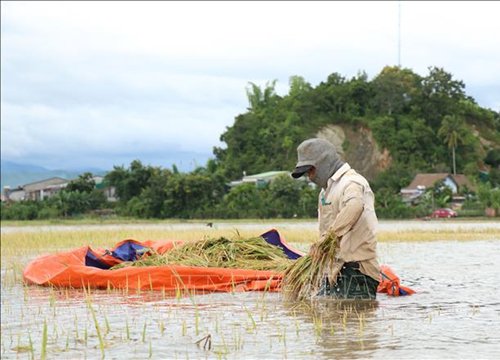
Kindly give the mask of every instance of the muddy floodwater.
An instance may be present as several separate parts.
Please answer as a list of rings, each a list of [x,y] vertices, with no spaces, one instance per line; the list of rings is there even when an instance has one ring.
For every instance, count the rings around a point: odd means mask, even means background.
[[[285,303],[279,293],[250,292],[246,293],[172,294],[145,291],[133,292],[97,290],[61,290],[23,285],[20,279],[13,282],[5,281],[12,269],[2,267],[1,310],[1,345],[0,354],[2,359],[39,359],[44,352],[47,359],[142,359],[150,358],[157,359],[330,359],[345,358],[424,359],[447,358],[500,359],[500,241],[500,237],[492,240],[405,242],[381,242],[378,247],[380,264],[389,264],[404,284],[418,291],[415,295],[404,297],[390,297],[381,293],[375,302],[341,302],[324,299],[305,304]]]

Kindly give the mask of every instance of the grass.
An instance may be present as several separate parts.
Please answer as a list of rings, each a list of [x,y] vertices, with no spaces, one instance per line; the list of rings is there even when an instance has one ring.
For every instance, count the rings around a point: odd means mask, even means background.
[[[99,323],[97,319],[96,313],[94,309],[92,304],[92,300],[89,293],[88,295],[87,293],[87,305],[90,312],[91,313],[97,336],[99,340],[99,346],[101,353],[101,358],[105,358],[105,351],[104,353],[105,345],[104,341],[100,328]]]
[[[302,219],[221,219],[143,219],[124,217],[109,217],[105,218],[89,217],[81,217],[77,218],[62,218],[42,220],[1,220],[1,226],[13,226],[17,227],[30,226],[66,225],[77,225],[128,224],[142,224],[146,225],[153,224],[162,224],[166,225],[175,224],[200,224],[205,225],[208,223],[218,224],[216,223],[235,224],[247,223],[258,224],[264,224],[287,223],[291,222],[295,223],[299,223],[315,221],[317,219],[310,219],[306,218]]]
[[[143,219],[128,217],[121,217],[117,216],[104,218],[94,217],[63,218],[40,220],[1,220],[1,226],[22,227],[30,226],[73,225],[124,225],[128,224],[141,225],[149,225],[153,224],[160,225],[191,224],[198,224],[205,225],[209,223],[215,224],[276,224],[291,223],[296,224],[316,222],[318,218],[278,219]],[[494,218],[483,216],[460,216],[456,218],[446,219],[432,219],[433,222],[445,221],[450,223],[477,222],[498,222],[498,217]],[[407,219],[403,220],[391,219],[378,219],[382,221],[395,221],[399,222],[412,221],[421,221],[418,219]]]
[[[203,239],[205,236],[216,237],[226,236],[230,237],[234,234],[234,230],[228,229],[176,230],[150,228],[146,227],[134,229],[94,229],[88,228],[63,231],[59,230],[35,232],[11,232],[3,233],[1,237],[1,245],[2,255],[22,255],[26,253],[40,253],[89,245],[93,247],[109,247],[124,239],[134,239],[142,241],[150,239],[166,239],[190,241]],[[476,240],[494,239],[500,237],[500,231],[490,228],[464,231],[458,227],[456,230],[445,229],[441,230],[403,231],[389,231],[379,232],[377,236],[379,242],[390,241],[407,241],[452,240]],[[317,231],[306,229],[280,229],[276,227],[282,236],[290,243],[299,243],[310,244],[317,240]],[[260,234],[258,230],[237,230],[242,237],[253,237]],[[266,231],[267,227],[263,227],[262,232]]]
[[[488,229],[467,230],[465,231],[459,228],[452,230],[445,229],[443,230],[433,230],[411,231],[399,231],[391,232],[387,231],[378,233],[377,238],[379,242],[403,241],[404,242],[418,242],[442,240],[475,241],[473,240],[485,240],[500,239],[500,231],[495,229],[487,228]]]

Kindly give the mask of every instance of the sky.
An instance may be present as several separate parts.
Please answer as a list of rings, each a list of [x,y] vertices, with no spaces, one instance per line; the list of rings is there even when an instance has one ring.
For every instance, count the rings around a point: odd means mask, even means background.
[[[153,166],[169,167],[174,163],[181,171],[191,171],[213,157],[213,147],[224,147],[220,137],[248,107],[246,90],[250,82],[262,86],[276,79],[276,91],[280,96],[288,93],[290,76],[299,75],[315,87],[335,71],[348,78],[364,70],[372,80],[386,65],[400,65],[426,76],[429,66],[441,67],[466,84],[466,92],[482,106],[500,112],[500,2],[458,1],[431,2],[389,1],[385,2],[297,1],[180,1],[150,2],[118,1],[12,2],[1,2],[1,156],[3,160],[55,169],[99,168],[110,171],[115,165],[127,167],[134,158]]]

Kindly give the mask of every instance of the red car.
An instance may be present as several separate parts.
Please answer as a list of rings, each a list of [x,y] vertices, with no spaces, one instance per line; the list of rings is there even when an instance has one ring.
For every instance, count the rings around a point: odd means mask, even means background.
[[[436,218],[446,218],[457,217],[458,213],[453,210],[449,208],[442,208],[434,211],[431,215],[431,217]]]

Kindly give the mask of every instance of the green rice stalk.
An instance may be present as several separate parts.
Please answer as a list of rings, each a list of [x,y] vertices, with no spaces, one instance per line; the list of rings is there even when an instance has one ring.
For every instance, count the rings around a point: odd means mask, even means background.
[[[232,239],[221,237],[219,238],[206,238],[198,241],[182,244],[177,246],[163,254],[160,254],[151,249],[149,254],[133,262],[126,262],[116,265],[112,269],[122,268],[129,266],[153,266],[176,265],[203,267],[212,267],[259,270],[270,270],[280,272],[288,268],[292,262],[286,256],[280,248],[268,243],[261,237],[243,238],[239,237]]]
[[[313,295],[318,292],[322,281],[325,276],[329,277],[331,283],[335,274],[331,274],[335,263],[335,255],[337,250],[338,244],[336,236],[331,234],[316,244],[312,255],[308,254],[300,258],[293,263],[284,271],[282,283],[282,292],[286,300],[295,301],[309,299]]]
[[[47,342],[48,338],[47,331],[47,322],[48,321],[44,320],[42,335],[41,355],[41,359],[44,360],[46,359],[47,353]]]

